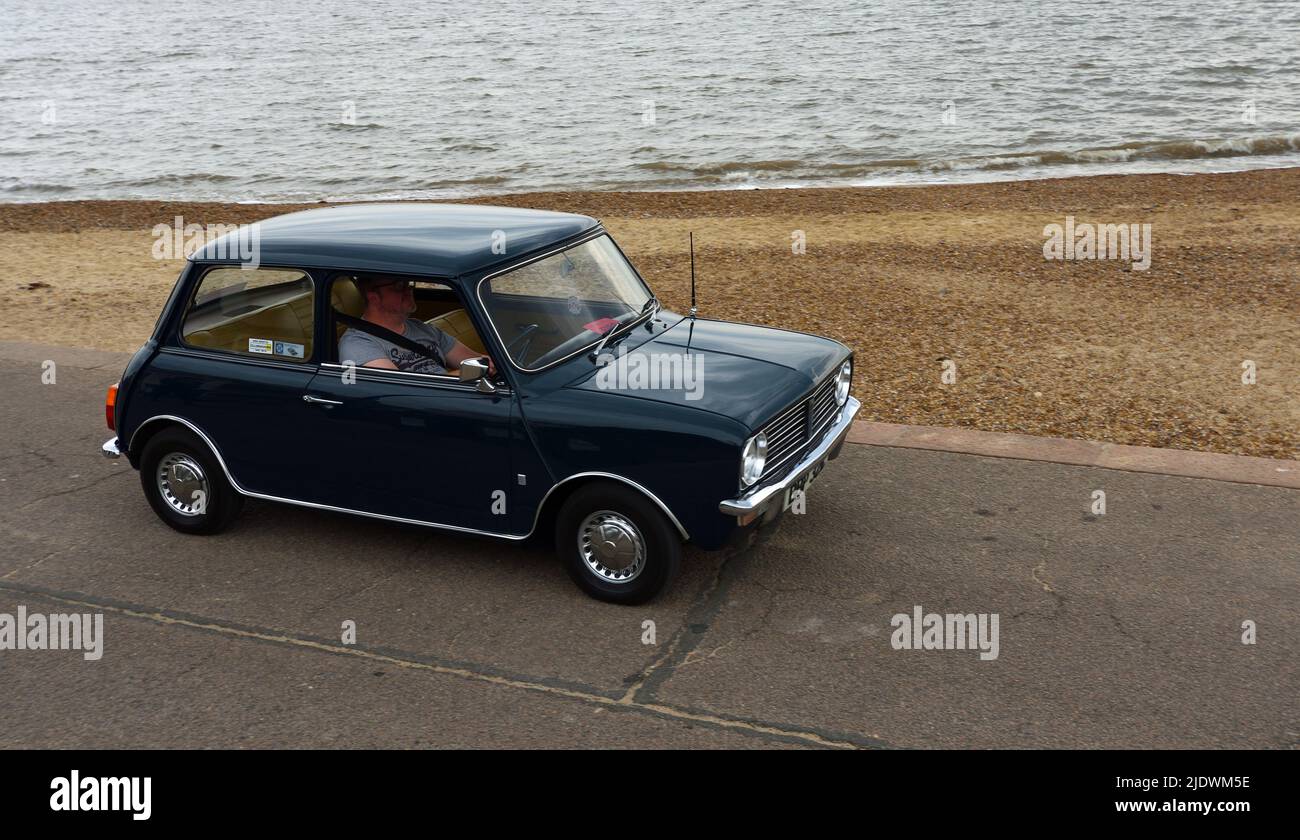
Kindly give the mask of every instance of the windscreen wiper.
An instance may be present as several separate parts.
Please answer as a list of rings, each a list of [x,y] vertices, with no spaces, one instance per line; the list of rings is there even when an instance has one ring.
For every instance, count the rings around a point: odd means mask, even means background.
[[[591,361],[596,361],[606,344],[612,336],[623,324],[619,321],[610,326],[602,335],[600,341],[590,355]]]
[[[613,324],[603,333],[600,341],[590,355],[590,357],[593,362],[597,360],[601,352],[613,336],[621,327],[630,325],[641,319],[653,305],[654,311],[658,311],[659,303],[657,298],[653,296],[646,301],[637,317],[627,324],[620,322]]]

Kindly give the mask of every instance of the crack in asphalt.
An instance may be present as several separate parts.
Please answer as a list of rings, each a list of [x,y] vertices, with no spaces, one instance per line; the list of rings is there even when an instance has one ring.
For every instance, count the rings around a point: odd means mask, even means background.
[[[307,618],[312,619],[327,609],[332,607],[345,598],[357,598],[362,594],[392,579],[402,569],[394,567],[385,574],[378,574],[373,577],[359,580],[355,587],[347,588],[325,601],[319,604],[308,612]],[[407,560],[411,553],[401,559]]]
[[[21,572],[28,571],[37,568],[47,560],[56,555],[62,553],[63,548],[56,548],[46,553],[33,563],[15,568],[4,575],[0,575],[0,580],[7,580]]]
[[[1046,575],[1048,553],[1044,551],[1044,557],[1031,571],[1031,577],[1044,591],[1050,595],[1056,605],[1056,613],[1059,614],[1063,609],[1067,600],[1065,596],[1060,593],[1039,574]],[[1047,544],[1053,541],[1046,537],[1042,537],[1043,541],[1043,548],[1047,549]]]
[[[1035,582],[1039,584],[1044,591],[1052,595],[1059,605],[1063,598],[1051,585],[1040,577],[1040,573],[1046,573],[1047,560],[1043,559],[1031,570],[1031,575]]]
[[[53,458],[42,449],[36,449],[34,450],[26,450],[0,456],[0,463],[4,463],[19,458],[27,456],[34,457],[42,461],[43,466],[58,466]],[[52,444],[45,449],[51,449],[60,444]]]
[[[132,356],[132,352],[89,350],[93,353],[113,353],[122,357],[107,361],[101,361],[91,364],[79,363],[75,361],[54,359],[58,367],[70,368],[75,370],[86,371],[115,370],[119,372],[123,370]],[[39,368],[44,359],[31,358],[27,353],[15,356],[9,347],[0,347],[0,365],[20,370],[26,370],[30,368]],[[34,355],[43,355],[47,358],[52,358],[55,354],[70,350],[86,352],[83,348],[70,348],[53,345],[26,343],[38,349]],[[9,344],[12,342],[5,341],[0,344]]]
[[[20,512],[40,503],[51,499],[84,491],[110,480],[126,475],[122,471],[103,475],[85,484],[72,488],[42,495],[32,499],[17,508],[15,512]]]
[[[706,654],[702,649],[698,648],[691,650],[678,666],[678,670],[695,663],[700,662],[717,657],[721,651],[734,645],[735,640],[733,639],[711,649]]]
[[[699,649],[722,608],[731,585],[746,568],[753,552],[772,543],[781,532],[773,531],[758,535],[751,544],[727,551],[714,576],[697,597],[664,653],[631,679],[623,699],[627,703],[649,703],[654,701],[660,689],[682,668],[717,657],[724,649],[734,644],[734,639],[704,652]],[[758,581],[750,580],[754,585],[769,595],[768,604],[757,627],[744,631],[740,638],[747,640],[769,625],[775,604],[775,594],[779,592],[813,592],[811,588],[789,587],[769,587]],[[886,747],[885,742],[875,736],[867,736],[874,747]],[[857,600],[846,596],[828,596],[835,600]]]
[[[1172,652],[1165,646],[1159,644],[1135,634],[1126,627],[1116,613],[1116,608],[1113,600],[1107,599],[1105,603],[1106,614],[1117,632],[1122,636],[1145,647],[1162,653],[1169,656]]]
[[[759,589],[767,594],[767,603],[760,617],[753,626],[742,633],[742,639],[747,641],[760,632],[771,629],[772,615],[777,606],[777,592],[758,581],[752,581]]]
[[[723,602],[731,583],[739,573],[750,553],[761,542],[757,540],[753,544],[727,550],[713,578],[697,597],[663,654],[640,673],[628,688],[623,698],[626,703],[646,703],[654,700],[659,690],[688,660],[693,662],[692,653],[700,646],[722,608]]]
[[[19,451],[0,456],[0,464],[7,465],[3,476],[5,480],[19,478],[51,470],[86,468],[93,462],[97,465],[104,464],[111,466],[115,462],[107,462],[101,457],[88,455],[93,441],[85,441],[87,451],[80,451],[80,441],[76,452],[69,452],[62,449],[68,441],[64,441],[41,448]],[[34,459],[40,463],[20,470],[12,470],[8,468],[9,463],[26,458]],[[118,474],[121,470],[114,470],[109,474]]]
[[[225,636],[242,640],[363,659],[409,669],[459,677],[467,680],[581,702],[592,706],[634,713],[772,741],[832,749],[890,748],[882,740],[860,734],[839,732],[816,727],[785,724],[656,701],[649,695],[639,699],[625,692],[610,692],[581,683],[514,673],[479,663],[455,661],[386,647],[347,645],[326,639],[136,604],[74,592],[67,592],[10,581],[0,581],[0,591],[32,596],[67,605],[114,613],[128,618]],[[715,594],[727,588],[722,569],[697,606],[700,613],[716,614],[720,601]],[[697,640],[680,658],[699,645]]]

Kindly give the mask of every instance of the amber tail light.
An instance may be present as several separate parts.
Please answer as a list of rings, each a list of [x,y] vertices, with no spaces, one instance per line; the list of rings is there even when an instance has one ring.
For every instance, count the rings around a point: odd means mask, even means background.
[[[116,431],[116,420],[115,416],[116,402],[118,391],[118,383],[114,383],[107,391],[105,406],[105,416],[108,427],[110,431]]]

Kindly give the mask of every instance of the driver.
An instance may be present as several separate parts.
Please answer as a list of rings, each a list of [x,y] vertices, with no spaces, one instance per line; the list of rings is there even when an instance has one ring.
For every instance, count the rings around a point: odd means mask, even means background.
[[[446,374],[470,358],[487,358],[490,377],[496,375],[496,367],[490,356],[476,352],[446,333],[409,316],[416,308],[413,285],[407,280],[359,277],[355,282],[365,301],[362,319],[380,326],[429,348],[438,359],[430,358],[354,328],[347,329],[339,340],[339,358],[361,366],[430,374]]]

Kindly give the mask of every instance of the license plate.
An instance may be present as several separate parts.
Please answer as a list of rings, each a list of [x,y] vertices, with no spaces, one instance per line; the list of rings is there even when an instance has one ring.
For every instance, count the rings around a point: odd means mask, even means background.
[[[798,491],[806,494],[813,482],[819,475],[827,462],[824,458],[792,483],[785,491],[783,510],[788,510],[796,499]]]

